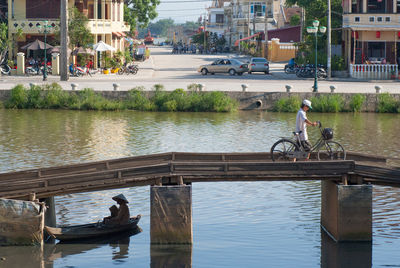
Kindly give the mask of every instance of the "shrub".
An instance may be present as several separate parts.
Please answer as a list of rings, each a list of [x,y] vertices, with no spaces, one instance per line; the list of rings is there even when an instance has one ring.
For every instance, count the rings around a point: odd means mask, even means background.
[[[165,92],[162,85],[154,85],[155,93],[153,97],[149,99],[143,92],[144,87],[135,87],[128,92],[128,98],[124,101],[115,101],[106,99],[100,94],[89,88],[74,92],[67,92],[62,89],[60,85],[54,83],[43,87],[37,86],[27,90],[21,84],[12,89],[10,97],[6,103],[6,108],[55,108],[79,110],[116,110],[129,109],[145,111],[190,111],[227,112],[236,110],[238,105],[237,101],[232,99],[222,92],[211,92],[203,93],[192,91],[188,93],[184,89],[179,88],[171,92]]]
[[[280,112],[297,112],[301,105],[301,101],[299,97],[295,96],[291,96],[287,98],[282,98],[278,100],[275,104],[273,108],[273,111]]]
[[[339,112],[343,110],[344,108],[344,100],[342,96],[338,95],[328,95],[330,96],[325,96],[315,97],[311,98],[313,109],[313,111],[318,112],[329,112],[327,113]]]
[[[128,99],[125,104],[125,107],[128,109],[138,110],[142,111],[146,111],[151,110],[153,106],[151,104],[150,100],[144,96],[141,88],[140,87],[136,87],[128,92]]]
[[[53,109],[60,108],[67,108],[69,107],[71,103],[71,99],[72,99],[68,93],[68,92],[63,91],[61,87],[59,86],[55,86],[53,87],[49,87],[49,89],[45,92],[43,102],[43,108]]]
[[[349,104],[351,109],[351,111],[356,112],[360,112],[363,105],[366,99],[366,97],[364,95],[360,94],[356,94],[352,96]]]
[[[337,71],[342,71],[346,69],[345,61],[343,57],[336,55],[335,54],[332,58],[332,70]]]
[[[397,100],[388,93],[383,93],[378,96],[378,112],[381,113],[395,113],[399,112],[400,106],[400,102],[396,101]]]
[[[199,111],[204,111],[223,112],[227,112],[236,110],[238,103],[234,100],[227,96],[225,93],[217,91],[213,91],[215,92],[209,92],[202,94],[202,99],[200,103]]]
[[[187,90],[190,91],[199,91],[199,84],[195,83],[191,83],[193,84],[189,84],[187,87]]]
[[[161,91],[165,90],[165,89],[164,85],[160,84],[156,84],[151,88],[155,91]]]
[[[43,89],[39,86],[35,86],[37,85],[33,86],[27,91],[27,102],[25,106],[25,108],[33,108],[38,109],[42,108],[43,99],[42,96]]]
[[[11,89],[10,97],[8,101],[5,104],[6,108],[14,108],[21,109],[26,108],[26,105],[28,100],[28,96],[27,91],[23,85],[20,84]]]

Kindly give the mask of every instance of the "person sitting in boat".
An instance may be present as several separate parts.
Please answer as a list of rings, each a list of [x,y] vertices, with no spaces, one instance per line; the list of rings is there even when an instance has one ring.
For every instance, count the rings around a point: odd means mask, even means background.
[[[106,221],[106,220],[117,217],[118,213],[118,207],[115,205],[114,205],[109,208],[110,212],[111,215],[107,217],[103,218],[103,223],[107,222]]]
[[[117,224],[119,225],[128,224],[130,220],[130,214],[129,209],[127,205],[129,203],[123,194],[119,194],[119,195],[113,197],[112,199],[118,203],[119,207],[117,209],[115,205],[111,207],[110,208],[111,216],[104,218],[104,223],[107,224]]]

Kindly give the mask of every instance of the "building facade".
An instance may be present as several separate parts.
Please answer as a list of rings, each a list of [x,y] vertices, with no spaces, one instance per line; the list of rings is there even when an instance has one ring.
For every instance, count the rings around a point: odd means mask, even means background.
[[[224,27],[225,37],[229,44],[233,46],[237,40],[252,36],[257,33],[273,30],[283,26],[283,17],[282,13],[284,2],[284,0],[262,0],[258,1],[240,0],[232,0],[228,2],[225,2],[223,6],[224,10]]]
[[[398,64],[400,60],[399,58],[400,54],[400,0],[343,0],[343,36],[345,60],[348,65],[355,64]]]
[[[46,20],[53,27],[48,36],[50,43],[54,37],[55,32],[59,30],[60,6],[60,0],[8,0],[8,7],[9,33],[9,38],[13,43],[10,49],[9,54],[10,58],[15,58],[17,52],[27,52],[20,49],[24,45],[37,39],[44,41],[44,35],[40,30],[40,26],[43,26]],[[93,42],[94,44],[101,40],[119,50],[124,50],[125,32],[130,30],[129,26],[125,24],[123,20],[124,8],[124,0],[68,0],[68,9],[75,7],[81,12],[87,16],[89,20],[87,27],[93,35]],[[21,31],[22,35],[16,33]]]

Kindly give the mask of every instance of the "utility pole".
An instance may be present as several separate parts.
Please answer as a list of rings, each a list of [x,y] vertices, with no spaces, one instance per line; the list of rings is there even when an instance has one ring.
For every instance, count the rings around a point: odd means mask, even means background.
[[[328,48],[327,55],[327,77],[330,78],[331,78],[331,0],[328,0],[328,9],[327,28],[328,31],[327,36],[327,50]]]
[[[303,37],[304,25],[305,18],[304,20],[305,11],[304,13],[304,9],[305,8],[301,7],[301,11],[300,26],[301,26],[300,33],[300,43],[304,42],[303,41]]]
[[[68,0],[61,0],[60,3],[61,4],[60,11],[61,12],[60,17],[60,37],[61,41],[60,66],[60,80],[63,81],[68,81],[69,77],[68,70],[68,51],[67,53],[68,45],[68,12],[67,8],[68,4]]]
[[[206,39],[207,40],[206,22],[206,19],[207,13],[204,17],[204,40],[203,44],[204,42],[204,47],[203,52],[206,53],[207,43]]]
[[[248,27],[247,31],[247,35],[249,38],[250,34],[250,11],[251,7],[250,4],[250,0],[248,3],[248,16],[247,29]]]
[[[264,55],[267,60],[268,58],[268,7],[266,4],[265,13],[265,26],[264,24],[265,28],[264,31],[265,47],[265,51]]]

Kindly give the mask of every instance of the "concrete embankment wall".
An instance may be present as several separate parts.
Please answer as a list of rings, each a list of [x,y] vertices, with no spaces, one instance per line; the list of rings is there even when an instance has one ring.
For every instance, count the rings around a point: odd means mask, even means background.
[[[242,110],[272,110],[272,109],[277,101],[282,98],[286,98],[292,96],[296,96],[301,99],[310,99],[313,97],[325,96],[334,94],[341,95],[345,102],[345,107],[350,109],[349,104],[354,93],[313,93],[295,92],[291,93],[283,92],[250,92],[226,91],[225,93],[232,98],[237,100],[239,103],[239,108]],[[377,110],[379,100],[378,98],[379,94],[368,93],[364,95],[366,99],[362,107],[362,112],[376,112]],[[106,98],[109,99],[118,99],[122,100],[128,96],[128,91],[96,91]],[[9,98],[10,94],[10,90],[0,90],[0,100],[3,101]],[[147,97],[151,97],[154,93],[154,91],[143,91]],[[390,94],[398,101],[400,101],[400,94]],[[67,91],[74,94],[77,91]]]

